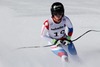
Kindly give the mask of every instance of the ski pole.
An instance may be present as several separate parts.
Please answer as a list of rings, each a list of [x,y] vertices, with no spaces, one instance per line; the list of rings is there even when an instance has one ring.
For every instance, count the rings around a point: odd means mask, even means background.
[[[86,34],[90,32],[100,32],[100,30],[89,30],[87,31],[75,39],[71,41],[73,42],[77,40]]]
[[[100,32],[100,30],[87,30],[87,31],[73,40],[69,40],[71,41],[67,40],[67,41],[72,42],[76,41],[86,34],[90,32]],[[29,48],[36,48],[47,47],[54,46],[52,45],[47,45],[43,46],[35,46],[23,47],[18,48],[18,49]]]

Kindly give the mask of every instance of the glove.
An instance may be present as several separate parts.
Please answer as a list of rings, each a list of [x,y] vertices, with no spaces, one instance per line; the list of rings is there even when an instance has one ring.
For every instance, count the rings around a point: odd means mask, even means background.
[[[58,40],[63,40],[61,41],[68,40],[66,41],[71,42],[71,36],[66,36],[61,38]]]
[[[71,38],[71,36],[67,36],[63,37],[59,39],[62,44],[65,45],[70,44],[71,41],[72,43]]]
[[[71,36],[67,36],[66,39],[68,42],[71,42]]]
[[[55,45],[56,44],[58,40],[56,39],[52,39],[52,44]]]
[[[57,46],[61,44],[61,41],[56,39],[53,39],[52,42],[52,44]]]
[[[71,40],[71,36],[66,36],[66,40],[63,40],[63,44],[66,45],[70,44],[72,41]]]
[[[71,43],[70,42],[65,40],[61,41],[60,41],[63,45],[67,45]]]

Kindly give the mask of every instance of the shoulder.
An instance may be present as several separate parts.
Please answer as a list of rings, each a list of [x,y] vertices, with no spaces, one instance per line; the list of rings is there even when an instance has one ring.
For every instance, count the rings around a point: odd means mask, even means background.
[[[49,23],[48,19],[44,21],[43,25],[48,29],[49,29]]]
[[[51,22],[52,24],[52,18],[48,18],[50,19],[46,19],[44,22],[44,25],[48,26]]]
[[[63,17],[65,21],[67,26],[70,28],[72,28],[73,27],[71,22],[69,18],[66,16]]]
[[[46,26],[49,24],[48,20],[45,20],[43,24]]]
[[[71,20],[66,16],[65,17],[64,15],[63,20]]]
[[[63,17],[63,22],[64,20],[67,24],[72,22],[70,20],[67,16],[66,16]]]

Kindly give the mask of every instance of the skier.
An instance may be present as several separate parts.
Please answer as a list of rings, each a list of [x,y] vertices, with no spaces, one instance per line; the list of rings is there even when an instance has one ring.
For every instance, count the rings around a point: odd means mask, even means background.
[[[73,59],[77,59],[78,55],[77,56],[77,52],[74,45],[71,41],[71,37],[73,33],[73,26],[70,20],[66,15],[65,17],[64,11],[65,13],[64,8],[64,7],[62,3],[58,2],[54,2],[52,5],[50,11],[51,9],[51,17],[45,21],[42,27],[41,33],[41,37],[45,39],[50,43],[48,44],[53,44],[53,46],[51,46],[51,48],[52,52],[59,56],[60,57],[62,61],[67,62],[69,62],[68,55],[72,56],[73,57],[75,58]],[[68,29],[66,29],[67,26]],[[66,33],[67,32],[69,33]]]

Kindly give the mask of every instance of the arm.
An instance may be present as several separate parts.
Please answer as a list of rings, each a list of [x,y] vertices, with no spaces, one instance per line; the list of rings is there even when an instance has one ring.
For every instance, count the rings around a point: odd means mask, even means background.
[[[68,35],[67,39],[70,40],[71,40],[71,37],[73,33],[73,26],[69,18],[67,17],[66,16],[67,20],[67,24],[66,22],[68,28],[68,32],[67,35]]]
[[[49,29],[49,25],[48,20],[46,20],[43,25],[41,31],[41,37],[50,42],[52,42],[52,39],[49,35],[49,31],[48,33]]]

